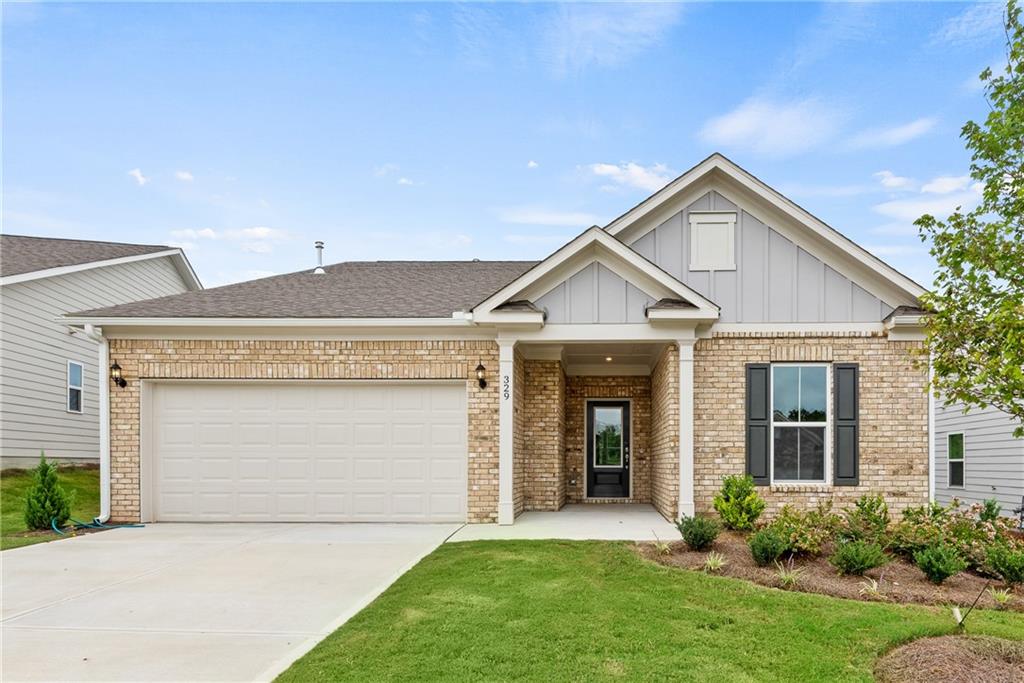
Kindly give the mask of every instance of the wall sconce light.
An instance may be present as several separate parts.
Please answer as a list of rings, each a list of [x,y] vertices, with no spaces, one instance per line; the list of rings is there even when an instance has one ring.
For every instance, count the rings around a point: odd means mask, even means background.
[[[487,382],[485,376],[486,369],[481,361],[476,368],[475,371],[478,384],[481,389],[485,388],[487,386]]]
[[[127,382],[122,375],[122,369],[118,363],[114,362],[110,368],[110,378],[117,386],[123,388],[127,386]]]

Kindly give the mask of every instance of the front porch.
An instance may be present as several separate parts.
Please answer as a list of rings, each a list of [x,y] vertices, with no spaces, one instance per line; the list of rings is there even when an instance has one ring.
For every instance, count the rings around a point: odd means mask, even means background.
[[[522,513],[511,526],[470,524],[464,526],[451,537],[448,542],[507,539],[532,540],[548,539],[589,540],[671,541],[678,539],[678,530],[649,504],[588,504],[577,503],[565,505],[560,511],[530,511]]]

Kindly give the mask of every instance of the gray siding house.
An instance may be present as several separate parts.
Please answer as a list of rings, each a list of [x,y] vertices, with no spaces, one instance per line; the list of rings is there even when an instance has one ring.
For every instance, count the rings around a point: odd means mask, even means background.
[[[994,498],[1001,504],[1003,516],[1013,516],[1013,509],[1022,505],[1024,494],[1024,439],[1014,438],[1013,433],[1016,424],[1008,415],[993,407],[982,410],[974,409],[964,413],[962,404],[938,401],[935,410],[934,455],[935,501],[948,505],[954,498],[970,504]]]
[[[182,251],[172,247],[5,235],[0,236],[0,465],[7,467],[32,465],[43,450],[50,459],[72,462],[93,462],[98,460],[100,431],[98,401],[99,378],[98,357],[98,343],[82,331],[74,333],[58,319],[68,312],[91,307],[113,305],[198,290],[202,287]]]

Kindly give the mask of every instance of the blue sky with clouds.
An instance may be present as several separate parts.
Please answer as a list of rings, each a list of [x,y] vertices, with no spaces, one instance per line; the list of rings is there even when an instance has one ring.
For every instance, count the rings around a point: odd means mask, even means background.
[[[978,196],[966,177],[969,158],[958,135],[963,122],[988,112],[976,75],[986,66],[1004,63],[1001,5],[963,3],[595,5],[517,4],[240,4],[5,4],[3,20],[3,231],[13,233],[183,245],[207,287],[311,266],[315,239],[327,242],[327,261],[382,259],[542,258],[590,224],[607,222],[715,150],[726,155],[898,268],[927,285],[932,264],[911,223],[922,211],[943,213]]]

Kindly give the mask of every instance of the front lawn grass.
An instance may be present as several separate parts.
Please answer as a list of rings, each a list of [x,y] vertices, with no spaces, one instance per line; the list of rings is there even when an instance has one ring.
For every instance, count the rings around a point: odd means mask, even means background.
[[[379,598],[290,667],[280,681],[349,680],[563,681],[568,680],[819,681],[871,681],[874,661],[892,647],[918,637],[953,633],[954,625],[949,609],[868,603],[764,588],[747,582],[660,566],[644,560],[623,543],[552,541],[483,541],[443,545],[402,577]],[[1024,616],[1002,612],[974,611],[967,632],[1024,640]]]
[[[24,519],[24,508],[26,495],[32,483],[32,470],[7,469],[0,472],[0,550],[4,550],[63,538],[54,532],[32,535],[20,535],[27,531]],[[99,514],[100,500],[99,469],[94,467],[73,467],[59,469],[59,481],[68,493],[74,492],[74,499],[72,507],[72,517],[82,521],[90,521]]]

